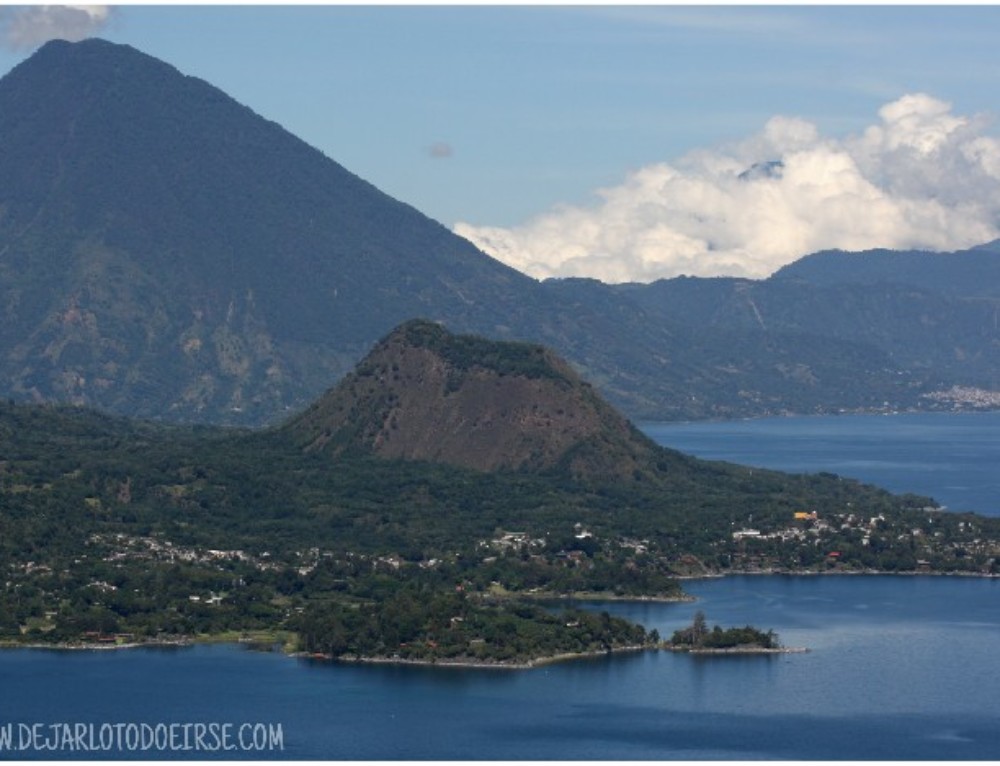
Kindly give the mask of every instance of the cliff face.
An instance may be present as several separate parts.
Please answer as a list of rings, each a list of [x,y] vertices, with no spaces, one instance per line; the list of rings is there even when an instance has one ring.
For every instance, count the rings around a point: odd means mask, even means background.
[[[339,454],[345,451],[369,451],[382,457],[439,462],[485,471],[508,470],[566,470],[580,478],[612,477],[625,478],[648,463],[659,449],[597,395],[562,359],[543,347],[529,344],[490,341],[472,336],[453,335],[437,324],[416,320],[403,325],[380,342],[351,375],[285,427],[304,448]]]

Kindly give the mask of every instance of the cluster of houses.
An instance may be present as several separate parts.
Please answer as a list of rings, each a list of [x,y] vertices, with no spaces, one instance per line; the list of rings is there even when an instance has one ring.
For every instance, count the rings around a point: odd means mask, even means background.
[[[102,558],[106,562],[146,560],[173,563],[190,563],[203,564],[208,563],[241,562],[248,563],[261,570],[272,569],[282,569],[281,565],[268,561],[270,554],[266,551],[256,557],[241,550],[198,549],[179,546],[169,541],[147,536],[132,536],[118,533],[110,535],[93,534],[88,540],[89,544],[111,547],[112,551]]]
[[[779,540],[783,542],[797,541],[801,542],[813,537],[815,545],[820,543],[825,534],[835,530],[833,525],[828,521],[820,518],[816,511],[798,511],[793,513],[793,525],[770,533],[764,533],[757,529],[745,528],[732,532],[733,541],[758,540]],[[870,545],[871,534],[886,518],[881,514],[865,520],[852,513],[842,519],[839,525],[839,531],[859,529],[862,533],[861,544]],[[832,549],[826,556],[833,563],[841,558],[841,552]],[[914,530],[915,535],[921,530]]]
[[[767,534],[758,529],[747,527],[732,532],[734,542],[744,543],[753,540],[775,540],[785,542],[802,542],[811,540],[814,545],[821,546],[834,535],[848,533],[852,539],[864,546],[872,545],[872,536],[879,531],[901,542],[912,541],[920,543],[925,556],[961,549],[960,555],[979,555],[987,557],[997,557],[1000,551],[997,541],[978,537],[968,538],[978,532],[973,521],[959,521],[957,525],[962,541],[945,541],[946,533],[940,529],[934,529],[934,519],[928,515],[927,527],[893,528],[883,514],[868,517],[855,513],[849,513],[829,519],[820,518],[816,511],[808,512],[794,512],[791,526]],[[829,550],[826,555],[827,562],[835,564],[841,559],[842,553],[837,550]],[[932,563],[926,559],[916,559],[917,570],[928,571]],[[925,508],[927,512],[941,509]]]
[[[921,395],[925,398],[944,403],[949,403],[959,410],[968,408],[983,409],[1000,409],[1000,391],[996,391],[955,385],[946,390],[933,392]]]

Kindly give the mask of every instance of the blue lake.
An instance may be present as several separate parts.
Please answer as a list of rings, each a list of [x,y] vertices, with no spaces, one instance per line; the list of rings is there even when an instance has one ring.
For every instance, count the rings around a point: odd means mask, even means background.
[[[884,416],[852,415],[776,418],[756,420],[670,424],[646,423],[640,428],[659,443],[700,457],[795,472],[829,472],[873,483],[895,492],[912,492],[930,496],[950,509],[1000,516],[1000,412],[974,413],[912,413]]]
[[[704,609],[710,623],[767,625],[789,645],[810,647],[810,653],[760,657],[693,657],[656,651],[577,661],[524,671],[344,665],[258,653],[232,646],[202,646],[185,649],[75,652],[15,650],[0,653],[0,722],[49,723],[263,723],[282,726],[283,750],[229,754],[241,758],[341,759],[947,759],[995,759],[1000,753],[1000,684],[996,683],[997,652],[1000,647],[1000,581],[938,577],[741,577],[687,583],[698,604],[604,604],[611,611],[668,632],[689,623],[695,609]],[[122,753],[126,757],[219,757],[217,752]],[[78,752],[13,753],[16,758],[79,757]]]
[[[759,657],[701,657],[649,652],[569,662],[525,671],[345,665],[250,651],[236,646],[73,652],[14,650],[0,652],[0,746],[5,725],[14,735],[53,724],[159,726],[193,724],[280,726],[282,748],[262,751],[144,751],[0,750],[0,759],[100,758],[383,759],[705,759],[996,760],[1000,755],[1000,685],[996,671],[1000,649],[1000,581],[974,578],[838,576],[758,577],[687,581],[685,588],[700,599],[696,604],[619,603],[596,605],[669,635],[703,609],[710,624],[753,624],[776,630],[787,645],[810,647],[810,653]],[[828,470],[891,485],[883,476],[863,476],[844,467],[848,461],[866,462],[865,452],[840,437],[844,429],[856,431],[857,443],[876,443],[891,476],[908,475],[909,454],[924,467],[915,472],[948,478],[957,487],[974,487],[984,479],[975,452],[965,478],[954,455],[973,435],[995,458],[1000,417],[988,416],[944,416],[928,425],[903,415],[896,430],[883,427],[891,418],[848,418],[646,427],[659,441],[698,453],[677,435],[685,431],[714,457],[799,470]],[[797,443],[784,466],[760,458],[770,440],[780,454],[790,438]],[[758,437],[737,448],[731,429],[760,428]],[[957,501],[944,492],[907,485],[954,507]],[[994,500],[978,509],[998,508],[988,485],[970,496]],[[826,419],[834,422],[810,439],[793,436],[815,429]],[[753,460],[724,453],[726,445],[758,456]],[[716,447],[700,428],[721,432]],[[943,444],[941,433],[952,433],[961,443]],[[917,438],[929,428],[938,434],[932,439]],[[847,450],[831,456],[831,443]],[[959,467],[937,470],[939,461]]]

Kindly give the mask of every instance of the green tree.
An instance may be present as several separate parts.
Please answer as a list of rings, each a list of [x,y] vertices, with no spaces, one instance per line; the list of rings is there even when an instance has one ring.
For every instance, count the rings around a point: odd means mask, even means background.
[[[706,619],[703,611],[700,610],[695,613],[691,629],[691,643],[695,646],[702,646],[708,633]]]

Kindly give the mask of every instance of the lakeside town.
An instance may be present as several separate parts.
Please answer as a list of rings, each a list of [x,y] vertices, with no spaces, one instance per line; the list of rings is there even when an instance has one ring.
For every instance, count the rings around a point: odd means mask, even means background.
[[[180,545],[154,535],[94,534],[87,540],[87,553],[62,562],[29,561],[9,566],[5,586],[23,608],[15,626],[11,624],[2,639],[19,643],[56,640],[87,646],[130,646],[153,640],[163,643],[206,632],[246,638],[256,630],[284,629],[306,610],[304,594],[321,588],[347,598],[363,598],[375,582],[450,581],[465,596],[484,599],[588,597],[681,600],[683,579],[731,574],[957,574],[1000,577],[1000,541],[980,528],[980,519],[926,507],[918,525],[849,508],[838,514],[795,511],[782,527],[739,525],[725,538],[712,541],[710,554],[669,557],[652,538],[603,537],[580,522],[554,546],[551,535],[503,530],[465,550],[417,560],[394,553],[368,553],[307,548],[289,555]],[[154,598],[166,601],[166,618],[139,629],[119,628],[126,620],[89,625],[79,619],[80,610],[96,614],[112,603],[121,615],[130,611],[122,606]],[[153,577],[162,591],[144,594],[136,585]],[[247,611],[259,617],[246,626]]]

